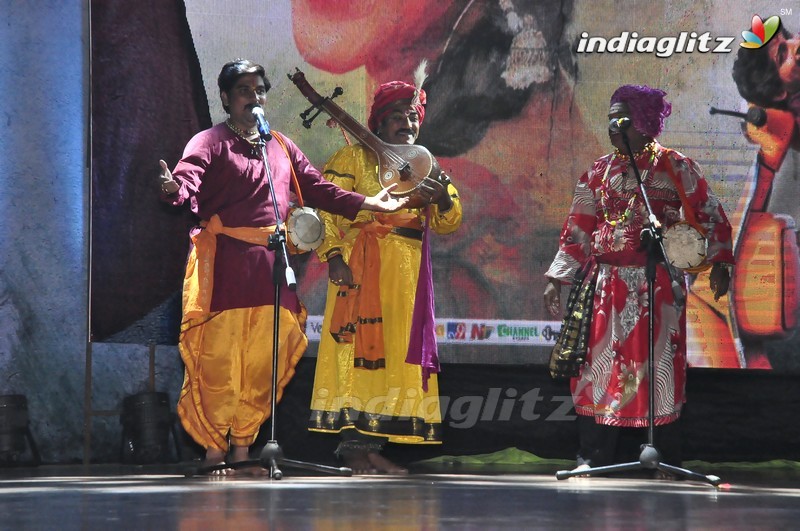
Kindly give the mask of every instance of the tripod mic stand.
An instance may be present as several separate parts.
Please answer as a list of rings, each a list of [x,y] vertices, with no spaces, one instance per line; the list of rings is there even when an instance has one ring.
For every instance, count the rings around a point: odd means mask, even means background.
[[[718,486],[722,480],[716,475],[704,475],[662,462],[660,453],[654,445],[655,390],[655,353],[654,306],[656,271],[657,264],[661,261],[669,274],[675,303],[679,305],[685,304],[685,297],[678,279],[679,274],[672,265],[664,248],[659,223],[653,211],[625,130],[619,129],[628,152],[640,192],[645,204],[649,222],[642,235],[647,252],[646,275],[648,290],[648,365],[647,369],[648,383],[648,442],[642,445],[638,461],[578,470],[564,470],[556,472],[556,479],[561,480],[576,476],[588,476],[640,469],[651,469]]]
[[[262,450],[259,459],[204,467],[198,470],[197,474],[207,474],[214,471],[229,469],[239,469],[253,467],[261,467],[268,470],[270,479],[280,480],[284,477],[279,465],[343,476],[352,476],[352,469],[345,467],[336,467],[294,460],[285,458],[282,450],[276,438],[276,416],[279,344],[281,291],[284,281],[290,291],[295,291],[297,286],[294,272],[289,262],[289,256],[286,245],[285,232],[279,210],[267,154],[266,143],[271,137],[262,131],[262,144],[261,151],[272,201],[277,228],[269,238],[267,247],[276,253],[273,269],[274,300],[273,319],[271,411],[270,416],[270,438]]]

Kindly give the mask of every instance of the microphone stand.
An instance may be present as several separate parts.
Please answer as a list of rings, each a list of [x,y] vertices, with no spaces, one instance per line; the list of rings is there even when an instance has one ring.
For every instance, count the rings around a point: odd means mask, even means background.
[[[273,269],[274,300],[273,319],[271,413],[270,414],[270,438],[262,450],[259,459],[205,467],[198,469],[197,473],[202,475],[215,471],[227,469],[235,470],[257,466],[268,470],[270,479],[280,480],[284,477],[279,465],[343,476],[352,476],[352,469],[347,467],[336,467],[294,460],[285,458],[282,450],[276,438],[276,416],[279,342],[281,291],[283,281],[291,291],[295,291],[297,286],[295,275],[289,261],[289,254],[287,250],[284,224],[281,218],[268,159],[266,145],[271,138],[268,131],[263,131],[259,129],[262,137],[261,152],[271,196],[277,228],[269,238],[267,248],[276,253]]]
[[[628,137],[624,129],[620,129],[647,212],[649,223],[642,232],[642,239],[647,251],[646,274],[648,289],[648,429],[647,443],[641,445],[639,461],[590,468],[583,470],[564,470],[556,472],[556,479],[561,480],[576,476],[588,476],[640,469],[652,469],[719,486],[721,479],[714,475],[704,475],[662,462],[660,453],[654,445],[655,390],[655,346],[654,305],[656,270],[657,262],[662,262],[670,277],[675,304],[680,305],[685,304],[685,298],[679,280],[682,274],[676,270],[669,260],[664,246],[659,223],[654,213],[631,148]]]

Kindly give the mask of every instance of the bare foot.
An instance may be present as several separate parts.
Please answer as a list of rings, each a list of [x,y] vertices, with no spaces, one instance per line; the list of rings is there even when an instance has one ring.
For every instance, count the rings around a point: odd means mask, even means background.
[[[370,461],[366,451],[350,450],[341,453],[342,458],[347,467],[351,468],[354,475],[371,475],[379,473],[377,469]]]
[[[243,446],[237,446],[233,445],[231,452],[231,459],[230,459],[232,463],[237,463],[249,460],[249,447]]]
[[[584,463],[579,465],[572,470],[572,472],[579,472],[589,470],[591,469],[590,465]],[[579,475],[573,476],[571,477],[580,478],[587,478],[591,476],[587,474],[581,474]]]
[[[208,448],[206,452],[206,456],[203,462],[203,468],[210,467],[214,467],[226,464],[225,459],[225,452],[218,449]],[[210,471],[207,475],[214,477],[230,476],[234,474],[234,470],[230,468],[223,468],[221,469],[215,469]]]
[[[254,465],[233,469],[236,476],[244,476],[261,477],[269,475],[269,471],[261,466]],[[249,453],[249,447],[245,446],[239,446],[233,445],[231,453],[231,463],[235,464],[250,460]]]
[[[367,459],[378,471],[380,473],[395,475],[406,475],[409,473],[407,469],[400,466],[387,459],[378,452],[372,451],[367,454]]]

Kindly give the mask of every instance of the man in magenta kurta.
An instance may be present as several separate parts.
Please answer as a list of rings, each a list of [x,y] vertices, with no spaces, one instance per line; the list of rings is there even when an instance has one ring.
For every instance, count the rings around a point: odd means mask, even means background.
[[[264,106],[270,85],[263,67],[246,60],[236,60],[224,65],[218,79],[221,100],[229,117],[225,122],[199,133],[188,142],[182,158],[171,173],[165,161],[160,161],[162,200],[177,206],[188,202],[201,221],[190,233],[192,244],[184,282],[183,313],[179,348],[187,371],[178,405],[179,416],[186,431],[206,449],[206,466],[244,461],[262,423],[268,418],[271,398],[274,301],[273,266],[276,254],[266,246],[269,235],[274,232],[277,220],[267,175],[271,176],[280,218],[287,220],[291,192],[302,196],[306,205],[354,219],[361,208],[387,212],[401,208],[405,201],[392,198],[386,190],[372,197],[345,191],[324,179],[292,141],[276,131],[270,141],[257,131],[253,108]],[[281,395],[308,343],[304,333],[306,313],[295,292],[283,284],[281,294],[279,351],[277,397]]]

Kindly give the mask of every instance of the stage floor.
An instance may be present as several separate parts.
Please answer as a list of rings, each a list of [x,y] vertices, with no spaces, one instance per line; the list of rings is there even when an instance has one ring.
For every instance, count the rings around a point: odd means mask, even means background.
[[[800,521],[800,484],[796,472],[787,476],[758,473],[722,474],[723,483],[718,489],[703,483],[637,478],[576,478],[557,480],[553,473],[512,473],[508,467],[481,468],[481,473],[465,469],[415,470],[408,476],[366,476],[344,477],[298,474],[284,467],[284,479],[185,477],[186,466],[145,467],[105,465],[75,466],[0,469],[0,529],[115,529],[203,529],[271,530],[334,529],[476,529],[790,529]]]

